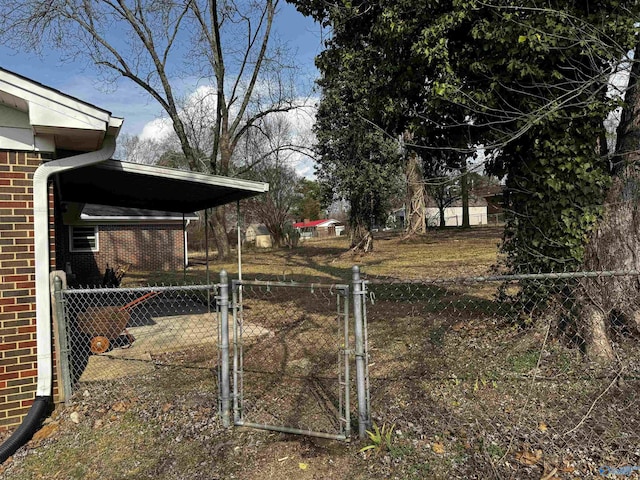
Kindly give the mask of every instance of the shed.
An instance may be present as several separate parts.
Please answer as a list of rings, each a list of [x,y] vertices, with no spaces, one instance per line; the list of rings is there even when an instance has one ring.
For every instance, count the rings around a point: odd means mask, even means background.
[[[249,243],[253,244],[256,248],[271,248],[273,245],[273,241],[270,233],[267,227],[263,224],[251,224],[246,228],[245,235],[245,240]]]
[[[337,220],[333,219],[323,219],[319,220],[305,220],[301,222],[294,223],[293,226],[301,233],[301,238],[320,237],[326,237],[339,236],[344,232],[345,226]]]

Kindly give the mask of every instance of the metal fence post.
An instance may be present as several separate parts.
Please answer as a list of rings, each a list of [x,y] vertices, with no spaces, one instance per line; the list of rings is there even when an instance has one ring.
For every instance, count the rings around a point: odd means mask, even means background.
[[[69,347],[67,331],[67,324],[65,314],[63,294],[62,292],[63,284],[62,279],[56,275],[54,279],[54,288],[55,316],[58,326],[58,337],[60,352],[59,351],[60,371],[62,379],[62,400],[66,402],[71,396],[72,391],[70,365],[69,364]]]
[[[240,286],[235,280],[232,284],[232,292],[233,324],[233,400],[234,424],[241,422],[240,400],[239,396],[241,392],[239,380],[240,361],[241,337],[241,329],[239,323],[240,308],[238,294]]]
[[[220,274],[220,289],[219,304],[221,317],[220,318],[220,365],[219,394],[221,398],[221,414],[223,426],[230,427],[230,381],[229,358],[229,323],[228,319],[229,293],[228,276],[226,271],[222,270]]]
[[[358,402],[358,418],[359,434],[360,438],[366,437],[366,431],[369,426],[369,414],[367,404],[366,381],[366,365],[363,322],[363,314],[362,305],[364,292],[360,275],[360,270],[358,266],[353,266],[352,271],[353,298],[355,346],[356,382]]]

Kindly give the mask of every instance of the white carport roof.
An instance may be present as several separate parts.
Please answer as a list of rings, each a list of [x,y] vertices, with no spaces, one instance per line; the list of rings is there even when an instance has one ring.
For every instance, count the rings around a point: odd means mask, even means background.
[[[112,159],[94,165],[78,168],[60,173],[57,178],[61,200],[67,202],[86,203],[168,211],[173,212],[188,213],[218,206],[254,196],[268,191],[269,187],[268,183],[259,182],[205,174],[162,167],[130,163]]]

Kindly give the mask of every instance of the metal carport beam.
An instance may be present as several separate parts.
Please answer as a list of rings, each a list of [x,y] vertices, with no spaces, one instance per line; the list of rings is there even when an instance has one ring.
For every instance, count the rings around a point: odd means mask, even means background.
[[[269,187],[268,183],[225,177],[150,165],[137,164],[110,159],[104,162],[65,172],[58,177],[62,201],[169,211],[183,213],[189,213],[223,205],[254,196],[268,191]]]

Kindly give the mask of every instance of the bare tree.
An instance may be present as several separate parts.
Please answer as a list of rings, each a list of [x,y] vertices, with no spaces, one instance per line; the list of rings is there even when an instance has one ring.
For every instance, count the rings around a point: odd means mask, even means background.
[[[150,165],[158,163],[158,160],[167,149],[166,143],[150,139],[142,139],[136,135],[124,134],[119,136],[118,147],[115,154],[115,157],[131,162]]]
[[[286,236],[286,226],[291,220],[290,213],[299,196],[298,187],[300,179],[292,165],[292,159],[297,149],[292,149],[293,137],[292,127],[288,119],[281,115],[277,115],[267,119],[263,119],[256,127],[258,135],[251,133],[244,137],[239,150],[245,150],[244,156],[246,160],[255,166],[247,173],[252,179],[269,182],[271,190],[264,195],[248,200],[247,205],[250,212],[263,223],[269,231],[276,246],[282,245]]]
[[[21,2],[3,2],[0,6],[0,40],[17,48],[37,51],[50,44],[58,45],[68,61],[83,60],[98,67],[106,80],[114,81],[119,77],[127,78],[154,98],[170,118],[182,152],[191,169],[227,176],[231,170],[232,157],[240,139],[257,121],[274,112],[295,109],[293,83],[287,73],[292,74],[293,70],[283,64],[282,49],[271,44],[272,28],[279,0],[267,0],[260,2],[237,0],[167,0],[26,0]],[[195,131],[181,115],[180,86],[185,78],[197,79],[212,88],[213,118],[207,127],[211,132],[211,144],[205,148],[195,143],[190,133]],[[220,258],[228,257],[230,251],[224,224],[224,210],[220,207],[210,219]]]

